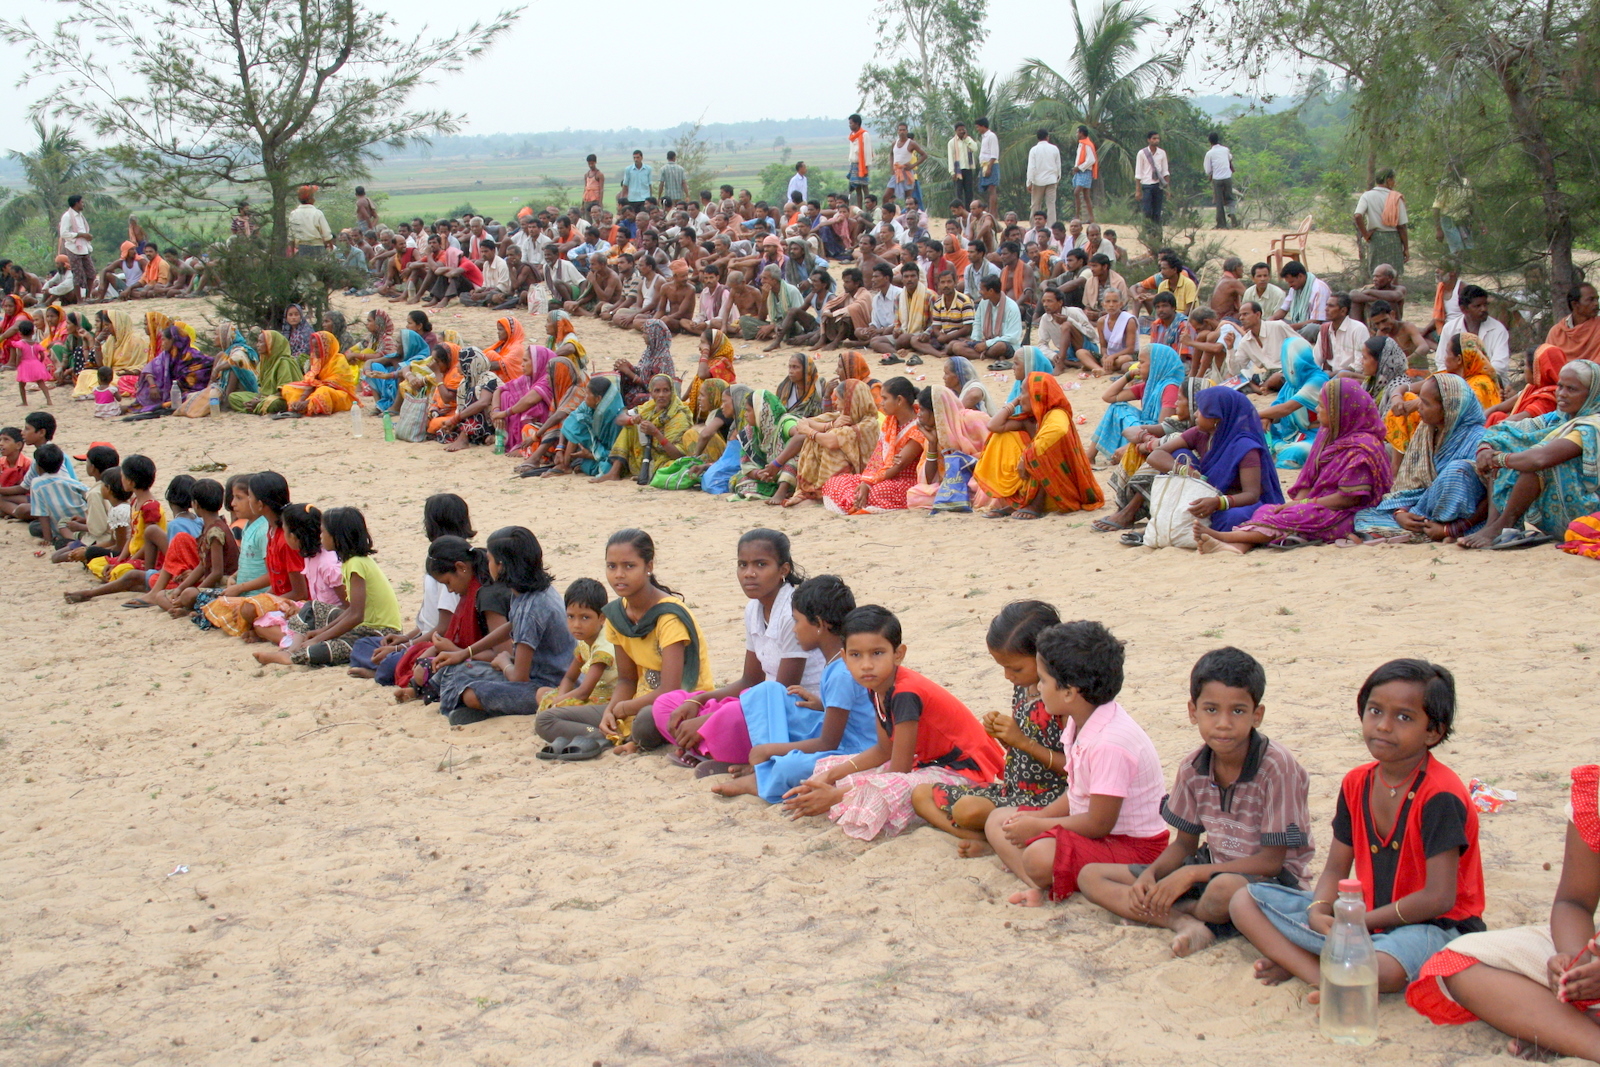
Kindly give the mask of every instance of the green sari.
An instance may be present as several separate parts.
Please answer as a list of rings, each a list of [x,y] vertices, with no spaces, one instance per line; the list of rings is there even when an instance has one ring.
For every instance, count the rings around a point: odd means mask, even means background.
[[[757,480],[753,475],[776,462],[778,457],[789,442],[800,417],[786,411],[783,402],[771,390],[761,390],[754,393],[752,401],[755,416],[753,424],[744,427],[740,435],[742,450],[741,467],[733,489],[735,496],[749,498],[773,496],[779,483],[775,473],[770,481]]]
[[[279,391],[282,386],[294,383],[302,378],[305,371],[303,361],[291,353],[288,339],[282,333],[275,331],[263,331],[264,349],[256,373],[258,391],[233,391],[228,394],[227,399],[230,409],[241,413],[270,414],[285,410],[287,406]]]

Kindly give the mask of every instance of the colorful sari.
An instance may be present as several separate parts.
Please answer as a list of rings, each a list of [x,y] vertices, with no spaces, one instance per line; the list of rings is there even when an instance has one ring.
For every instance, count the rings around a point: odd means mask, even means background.
[[[1240,467],[1253,452],[1258,458],[1261,482],[1260,497],[1256,503],[1214,512],[1212,516],[1211,529],[1229,531],[1250,518],[1263,504],[1282,504],[1284,496],[1258,412],[1248,398],[1233,388],[1224,386],[1204,388],[1194,398],[1195,409],[1207,418],[1218,420],[1199,461],[1199,472],[1221,495],[1241,492]]]
[[[741,432],[741,467],[732,492],[747,497],[771,497],[775,492],[778,483],[776,477],[771,481],[760,481],[754,478],[755,473],[774,463],[788,443],[799,420],[796,416],[786,411],[776,394],[768,390],[758,390],[751,396],[754,421],[744,426]]]
[[[636,407],[649,401],[648,383],[656,376],[663,375],[676,382],[677,378],[671,350],[671,332],[665,324],[656,318],[645,321],[642,328],[646,349],[633,366],[640,384],[629,383],[625,391],[625,399],[629,407]]]
[[[212,377],[213,357],[203,353],[195,346],[191,337],[180,324],[168,328],[166,335],[172,342],[171,367],[172,379],[179,387],[185,399],[208,388]]]
[[[296,380],[304,372],[301,363],[290,351],[287,337],[276,331],[262,331],[260,346],[262,354],[256,373],[258,391],[230,391],[227,397],[228,405],[235,411],[254,414],[267,414],[282,411],[286,408],[280,389]]]
[[[692,412],[674,390],[667,405],[661,407],[653,398],[637,407],[636,416],[661,430],[666,440],[678,443],[693,429]],[[620,428],[611,451],[610,459],[613,464],[621,460],[621,476],[625,477],[641,472],[644,467],[647,438],[634,424]],[[659,468],[666,460],[657,455],[652,464],[653,468]],[[658,375],[652,381],[664,380],[671,385],[671,379],[665,375]],[[653,456],[656,451],[651,441]]]
[[[707,360],[707,367],[712,379],[701,378],[697,375],[691,382],[684,396],[685,403],[694,411],[698,411],[699,392],[703,383],[715,378],[729,385],[736,383],[734,363],[735,350],[732,342],[723,331],[714,329],[711,332],[710,344],[712,351]]]
[[[281,386],[279,392],[286,404],[291,405],[302,400],[306,401],[305,416],[322,416],[350,410],[357,398],[357,371],[343,356],[336,339],[325,331],[312,334],[309,346],[309,357],[306,372],[299,381]]]
[[[820,414],[823,409],[823,398],[820,390],[818,368],[809,354],[803,352],[795,354],[802,362],[802,382],[798,385],[787,375],[776,387],[776,394],[786,410],[798,418],[807,418]]]
[[[256,347],[250,343],[241,330],[231,323],[218,323],[216,335],[218,350],[212,366],[212,380],[220,399],[232,408],[230,397],[235,392],[258,394],[261,388],[256,368],[260,361],[260,355]]]
[[[373,349],[361,363],[361,376],[375,397],[376,407],[380,413],[395,411],[399,399],[400,383],[406,367],[429,358],[431,354],[426,340],[420,333],[408,328],[398,331],[398,347],[396,335],[386,313],[375,309],[373,316],[382,315],[381,332],[375,340]],[[374,374],[396,374],[393,378],[374,376]]]
[[[903,426],[885,415],[877,445],[860,474],[843,472],[829,479],[823,488],[824,506],[838,514],[875,513],[907,509],[907,492],[916,485],[917,472],[927,445],[926,437],[914,417]],[[891,478],[886,476],[899,455],[909,446],[915,446],[918,454],[900,473]],[[855,501],[862,484],[870,487],[866,504],[857,513]]]
[[[1127,401],[1111,403],[1094,429],[1092,440],[1098,451],[1109,457],[1128,444],[1123,433],[1129,428],[1142,425],[1153,426],[1161,423],[1162,398],[1168,386],[1181,386],[1187,372],[1175,349],[1165,344],[1150,344],[1144,366],[1144,384],[1143,397],[1138,407]],[[1044,357],[1044,367],[1030,367],[1030,372],[1053,373],[1053,366],[1048,357]]]
[[[285,313],[281,331],[289,341],[291,353],[298,356],[309,357],[313,330],[302,305],[292,304],[285,308]],[[287,313],[289,309],[298,310],[300,321],[296,326],[290,326],[287,321]]]
[[[588,375],[577,367],[576,363],[568,357],[554,356],[549,360],[547,368],[551,395],[558,398],[541,425],[550,424],[539,440],[543,442],[553,442],[559,439],[562,427],[567,418],[582,406],[587,395]],[[536,444],[531,435],[539,428],[530,424],[524,428],[523,446],[529,448]]]
[[[557,350],[564,344],[571,345],[574,350],[573,360],[579,369],[586,369],[587,359],[586,349],[576,336],[575,325],[570,315],[562,309],[553,309],[548,314],[548,319],[553,325],[553,332],[550,336],[549,347]]]
[[[601,475],[609,469],[609,458],[620,429],[615,422],[625,409],[621,391],[613,378],[601,378],[607,388],[605,394],[593,408],[586,402],[580,403],[561,425],[562,437],[588,450],[594,458],[577,460],[571,465],[575,471],[590,475]]]
[[[1484,498],[1485,490],[1471,463],[1485,432],[1484,412],[1477,396],[1462,377],[1442,372],[1432,378],[1440,392],[1445,421],[1438,427],[1420,426],[1420,431],[1412,435],[1389,492],[1379,503],[1356,514],[1354,526],[1355,531],[1387,538],[1405,533],[1393,516],[1402,509],[1421,518],[1443,523],[1459,522],[1472,514]]]
[[[1378,370],[1374,376],[1364,379],[1364,385],[1382,415],[1387,413],[1394,403],[1404,398],[1408,381],[1406,356],[1394,338],[1385,336],[1383,349],[1378,358]]]
[[[1481,445],[1503,452],[1520,452],[1544,443],[1565,439],[1574,441],[1582,448],[1579,456],[1539,473],[1541,493],[1525,512],[1523,522],[1553,536],[1562,537],[1574,521],[1600,509],[1600,363],[1578,359],[1567,364],[1578,372],[1587,394],[1577,413],[1570,418],[1558,411],[1530,420],[1501,424],[1485,433]],[[1504,511],[1519,472],[1507,469],[1497,471],[1490,491],[1496,510]]]
[[[1281,465],[1293,468],[1303,464],[1310,448],[1294,449],[1289,447],[1307,441],[1315,431],[1312,416],[1318,413],[1324,386],[1330,379],[1329,373],[1319,365],[1311,344],[1297,334],[1292,334],[1284,339],[1280,347],[1280,368],[1285,381],[1274,400],[1274,406],[1294,401],[1301,407],[1274,421],[1269,434],[1269,440]]]
[[[881,417],[870,387],[865,381],[846,378],[838,386],[843,394],[839,412],[826,413],[813,417],[818,421],[829,421],[831,426],[821,434],[805,439],[792,464],[785,465],[780,472],[780,483],[791,485],[794,490],[785,505],[794,505],[804,500],[821,498],[826,481],[841,473],[862,473],[879,443]]]
[[[138,410],[145,413],[152,413],[170,407],[170,397],[173,380],[172,371],[172,356],[162,348],[146,363],[139,373],[134,398]]]
[[[1520,393],[1510,412],[1494,412],[1487,417],[1486,426],[1493,427],[1509,418],[1518,417],[1526,418],[1541,416],[1555,411],[1556,385],[1561,368],[1571,359],[1559,346],[1546,343],[1536,350],[1533,376]]]
[[[494,371],[503,383],[507,383],[524,376],[527,366],[527,344],[523,325],[514,317],[508,317],[497,320],[497,325],[506,332],[506,340],[498,340],[484,351],[484,356],[501,365]]]
[[[1383,425],[1375,405],[1359,381],[1349,378],[1338,378],[1325,382],[1319,401],[1320,429],[1304,467],[1291,490],[1288,503],[1262,505],[1249,521],[1236,528],[1269,532],[1276,539],[1295,535],[1310,541],[1332,542],[1351,533],[1356,513],[1382,499],[1392,483],[1391,466],[1385,447]],[[1354,498],[1352,506],[1332,510],[1316,500],[1337,493]]]
[[[542,345],[532,346],[532,358],[527,363],[526,373],[509,381],[498,390],[497,410],[507,413],[503,424],[506,437],[505,450],[510,452],[522,446],[529,428],[539,426],[550,414],[557,399],[556,386],[549,371],[551,361],[555,358],[552,350]],[[536,397],[522,411],[510,410],[531,395]]]
[[[924,457],[935,460],[935,468],[931,479],[926,476],[926,462],[918,466],[918,484],[907,491],[907,508],[930,509],[946,475],[955,468],[950,461],[958,456],[961,468],[969,472],[983,451],[988,435],[988,419],[982,411],[966,408],[957,393],[942,385],[931,388],[936,440],[928,442],[932,455]]]
[[[1076,427],[1070,403],[1052,373],[1033,372],[1024,383],[1027,416],[1033,419],[1037,428],[1031,435],[1021,431],[1022,446],[1013,469],[1011,492],[1001,493],[984,482],[982,464],[974,474],[979,487],[1016,508],[1027,507],[1042,492],[1042,512],[1068,512],[1101,508],[1105,498],[1091,468]]]
[[[1499,386],[1499,382],[1477,336],[1469,333],[1458,334],[1461,346],[1462,377],[1476,394],[1483,411],[1498,404],[1503,400]],[[1421,423],[1417,411],[1402,415],[1385,414],[1386,437],[1388,442],[1397,452],[1406,453],[1413,435]],[[1413,401],[1418,397],[1415,390],[1404,394],[1404,400]]]

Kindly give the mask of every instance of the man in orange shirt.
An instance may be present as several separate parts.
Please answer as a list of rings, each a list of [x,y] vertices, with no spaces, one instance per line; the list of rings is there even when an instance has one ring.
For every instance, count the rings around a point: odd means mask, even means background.
[[[598,168],[596,155],[590,153],[587,157],[588,168],[584,175],[584,188],[582,206],[583,215],[588,216],[591,207],[603,207],[602,195],[606,176]]]

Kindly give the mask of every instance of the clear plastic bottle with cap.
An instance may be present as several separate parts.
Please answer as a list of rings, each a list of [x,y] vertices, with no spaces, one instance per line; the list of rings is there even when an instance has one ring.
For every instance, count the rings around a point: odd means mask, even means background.
[[[181,407],[183,400],[181,388],[177,381],[173,381],[170,387],[169,396],[169,401],[172,413],[177,413]]]
[[[362,423],[363,413],[360,402],[354,402],[351,408],[351,433],[352,437],[359,438],[363,437],[363,427]]]
[[[1324,1037],[1337,1044],[1370,1045],[1376,1040],[1379,987],[1376,954],[1370,933],[1365,924],[1366,905],[1360,880],[1344,879],[1339,882],[1339,895],[1334,904],[1334,921],[1323,946],[1320,961],[1320,1028]]]

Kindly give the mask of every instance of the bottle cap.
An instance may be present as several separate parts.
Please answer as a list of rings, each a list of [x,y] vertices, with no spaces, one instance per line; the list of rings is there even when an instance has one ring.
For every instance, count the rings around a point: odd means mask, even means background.
[[[1361,893],[1363,888],[1361,882],[1357,879],[1341,879],[1338,884],[1338,889],[1340,893]]]

